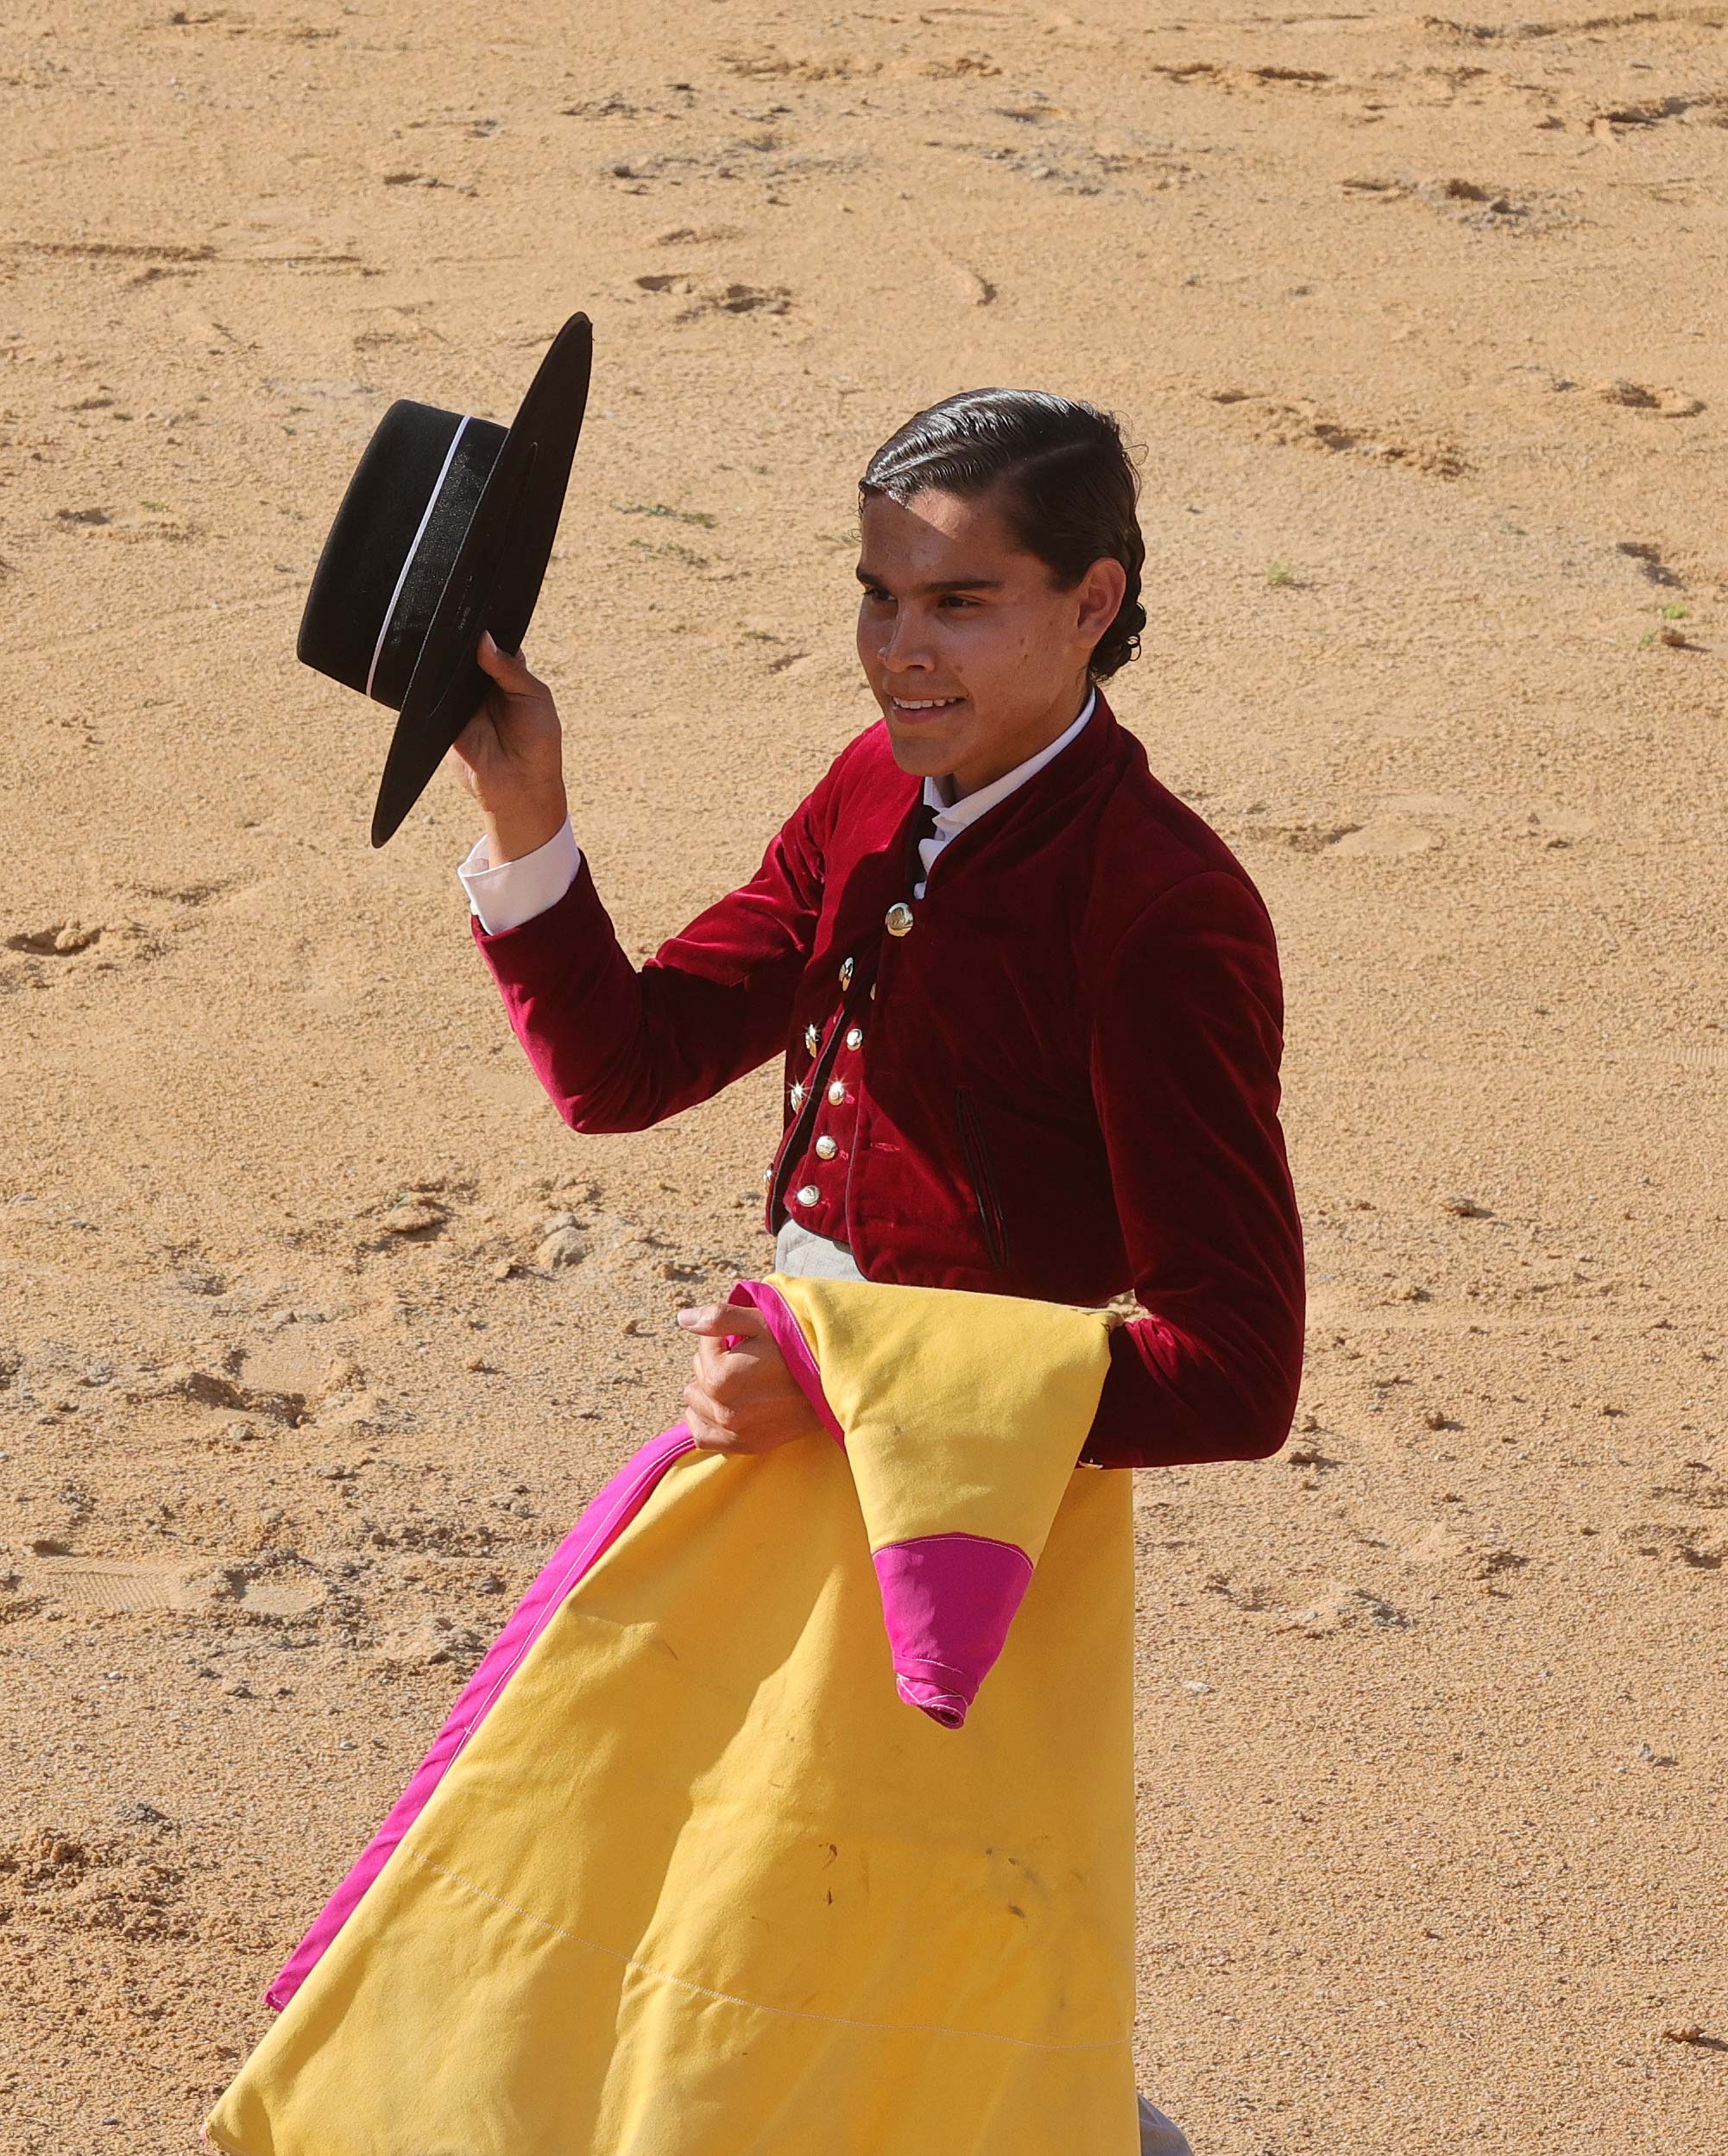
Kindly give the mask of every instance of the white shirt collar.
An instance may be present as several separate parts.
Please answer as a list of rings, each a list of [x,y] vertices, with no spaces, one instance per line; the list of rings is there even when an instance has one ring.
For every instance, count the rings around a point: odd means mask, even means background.
[[[950,804],[944,803],[939,791],[940,781],[936,777],[925,777],[923,788],[923,801],[935,810],[937,834],[949,837],[981,816],[1044,767],[1080,734],[1092,716],[1098,698],[1094,685],[1073,723],[1055,741],[999,778]]]

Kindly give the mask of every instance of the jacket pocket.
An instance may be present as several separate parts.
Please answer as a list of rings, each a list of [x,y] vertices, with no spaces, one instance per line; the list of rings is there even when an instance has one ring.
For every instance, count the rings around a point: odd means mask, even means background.
[[[958,1135],[981,1220],[992,1266],[996,1270],[1005,1270],[1007,1263],[1007,1238],[998,1186],[990,1157],[968,1088],[955,1087],[955,1109]]]

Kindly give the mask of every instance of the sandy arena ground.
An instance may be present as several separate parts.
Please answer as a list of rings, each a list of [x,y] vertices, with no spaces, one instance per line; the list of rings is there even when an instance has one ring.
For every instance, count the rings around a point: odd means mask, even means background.
[[[1145,451],[1150,632],[1114,699],[1161,772],[1239,848],[1279,924],[1288,993],[1287,1127],[1311,1244],[1311,1359],[1297,1433],[1273,1460],[1141,1476],[1141,2076],[1205,2156],[1712,2156],[1728,2144],[1724,1228],[1728,980],[1723,946],[1728,5],[1566,14],[1153,10],[1117,0],[870,10],[306,0],[302,7],[60,0],[0,33],[0,583],[6,709],[0,769],[0,2148],[9,2156],[177,2153],[269,2019],[258,1994],[398,1789],[477,1654],[584,1499],[637,1442],[676,1417],[688,1356],[671,1313],[768,1265],[758,1178],[778,1128],[777,1069],[647,1135],[576,1138],[539,1094],[470,943],[454,869],[475,829],[447,776],[383,854],[365,844],[383,716],[293,661],[300,600],[354,458],[394,394],[508,417],[551,331],[577,306],[596,323],[596,393],[530,652],[566,715],[577,828],[627,944],[640,955],[754,867],[769,833],[873,711],[852,657],[852,483],[871,449],[916,406],[987,381],[1056,387],[1116,407]]]

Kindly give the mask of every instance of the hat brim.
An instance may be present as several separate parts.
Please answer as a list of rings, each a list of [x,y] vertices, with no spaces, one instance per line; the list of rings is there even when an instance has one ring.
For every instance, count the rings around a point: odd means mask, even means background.
[[[372,820],[371,845],[381,848],[399,828],[483,697],[488,681],[474,654],[482,629],[507,652],[518,650],[533,615],[552,551],[584,414],[591,370],[592,334],[589,317],[578,312],[561,328],[529,385],[471,517],[426,632],[389,744]]]

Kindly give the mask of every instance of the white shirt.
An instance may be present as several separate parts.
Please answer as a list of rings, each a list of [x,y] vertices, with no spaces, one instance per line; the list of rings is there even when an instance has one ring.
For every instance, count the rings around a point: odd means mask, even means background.
[[[557,904],[566,893],[578,873],[582,858],[568,817],[557,834],[538,849],[495,868],[489,865],[484,838],[477,842],[457,871],[484,932],[495,935],[521,925]],[[1072,724],[1055,741],[998,779],[950,804],[945,795],[952,779],[925,777],[922,800],[935,810],[935,834],[918,842],[926,879],[939,852],[959,832],[974,823],[1046,766],[1081,734],[1096,707],[1094,687]],[[923,898],[925,882],[916,885],[913,897]]]

